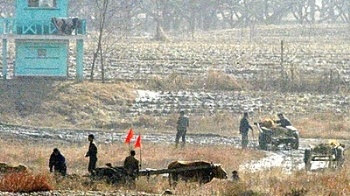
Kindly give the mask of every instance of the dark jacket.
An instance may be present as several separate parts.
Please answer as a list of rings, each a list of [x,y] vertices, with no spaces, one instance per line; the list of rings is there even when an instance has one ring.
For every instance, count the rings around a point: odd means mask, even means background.
[[[90,142],[88,152],[87,151],[86,156],[92,158],[96,158],[97,156],[97,149],[96,145],[92,142]]]
[[[288,120],[290,119],[288,119],[284,117],[284,118],[279,119],[281,120],[274,121],[279,124],[280,124],[280,126],[285,128],[287,126],[292,126],[291,122]]]
[[[54,153],[52,153],[49,160],[49,164],[50,172],[54,171],[53,170],[53,169],[57,172],[61,173],[62,175],[66,175],[66,166],[65,157],[60,153],[59,152],[56,156]]]
[[[177,122],[177,129],[186,130],[189,125],[189,118],[186,116],[181,115],[178,119]]]
[[[139,161],[133,156],[131,155],[127,157],[126,158],[124,162],[124,168],[127,173],[129,176],[133,176],[137,174],[138,174],[139,170]]]
[[[253,129],[249,123],[248,119],[245,117],[243,117],[240,122],[240,128],[239,126],[240,133],[245,133],[249,131],[249,129],[253,130]]]

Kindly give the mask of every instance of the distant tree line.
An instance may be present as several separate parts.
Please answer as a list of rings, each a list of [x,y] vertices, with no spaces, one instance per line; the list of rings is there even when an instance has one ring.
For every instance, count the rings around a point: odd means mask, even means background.
[[[253,25],[262,25],[294,23],[303,24],[332,23],[345,23],[350,24],[350,0],[114,0],[110,2],[108,10],[113,13],[114,32],[127,36],[134,34],[147,33],[154,34],[156,38],[161,38],[161,30],[173,35],[187,33],[192,35],[196,31],[205,31],[210,30],[240,28],[249,27]],[[94,20],[90,11],[94,10],[95,1],[82,0],[80,1],[71,1],[71,8],[70,12],[90,20]]]
[[[149,33],[156,36],[156,38],[161,38],[161,31],[165,31],[170,34],[174,35],[186,33],[192,34],[196,31],[203,31],[221,29],[240,28],[249,27],[253,25],[261,25],[295,23],[303,24],[328,23],[346,23],[350,24],[350,0],[109,0],[108,7],[105,12],[109,16],[109,21],[113,24],[111,30],[120,35],[126,36],[143,33]],[[99,9],[96,5],[103,5],[105,0],[70,0],[69,15],[87,19],[90,29],[99,29],[99,23],[97,14]],[[13,15],[14,7],[14,0],[0,0],[0,17],[8,17]]]
[[[95,49],[93,53],[93,58],[91,64],[91,70],[90,79],[93,80],[95,74],[95,70],[100,67],[103,82],[104,79],[106,60],[113,53],[115,41],[121,37],[125,37],[139,35],[151,35],[157,40],[166,39],[166,35],[171,35],[175,36],[182,35],[194,36],[194,32],[203,31],[252,27],[256,25],[307,24],[330,23],[337,23],[350,24],[350,0],[73,0],[69,0],[69,16],[82,18],[87,20],[88,31],[93,41],[92,45]],[[5,17],[14,17],[15,0],[0,0],[0,18]]]

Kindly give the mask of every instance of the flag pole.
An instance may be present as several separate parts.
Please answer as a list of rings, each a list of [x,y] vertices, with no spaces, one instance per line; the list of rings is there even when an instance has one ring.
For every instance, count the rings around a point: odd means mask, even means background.
[[[140,149],[140,153],[139,157],[140,155],[139,162],[139,166],[141,170],[142,164],[142,151],[141,147],[142,149],[141,142],[141,135],[139,135],[136,140],[135,145],[134,147],[137,148],[139,147]]]
[[[140,170],[142,167],[142,147],[140,145]]]

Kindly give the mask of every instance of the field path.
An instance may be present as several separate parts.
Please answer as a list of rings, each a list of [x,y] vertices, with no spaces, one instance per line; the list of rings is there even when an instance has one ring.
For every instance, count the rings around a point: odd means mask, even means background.
[[[0,125],[0,132],[1,138],[6,140],[13,139],[20,139],[36,141],[42,143],[51,143],[55,141],[70,143],[81,143],[86,142],[86,135],[92,133],[97,138],[97,142],[106,143],[118,142],[123,143],[126,135],[125,133],[107,132],[88,130],[74,130],[62,129],[56,130],[44,128],[35,128],[16,126],[12,126]],[[297,150],[287,149],[282,146],[277,151],[266,151],[266,157],[257,161],[252,161],[240,166],[239,170],[251,171],[251,172],[264,170],[268,170],[275,167],[281,167],[283,171],[288,172],[295,170],[299,170],[304,168],[303,157],[304,150],[311,144],[318,144],[327,141],[320,139],[300,138],[300,148]],[[217,145],[217,144],[224,145],[229,145],[235,148],[240,148],[240,138],[236,137],[225,137],[214,134],[188,134],[187,141],[192,144]],[[143,134],[142,140],[150,142],[173,143],[174,141],[174,134],[167,133],[169,134]],[[321,168],[325,166],[325,162],[318,162],[312,165],[312,169]],[[249,148],[255,148],[258,146],[257,141],[251,141]],[[350,145],[348,141],[339,141],[348,145]]]

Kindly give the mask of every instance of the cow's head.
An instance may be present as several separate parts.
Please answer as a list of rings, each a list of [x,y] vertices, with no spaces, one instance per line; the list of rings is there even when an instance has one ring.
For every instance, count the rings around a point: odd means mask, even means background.
[[[24,172],[28,171],[28,168],[26,166],[22,165],[17,165],[19,166],[15,167],[15,170],[19,172]]]
[[[213,167],[213,177],[221,179],[227,179],[227,176],[228,178],[226,171],[221,167],[222,166],[218,164],[214,164]]]

